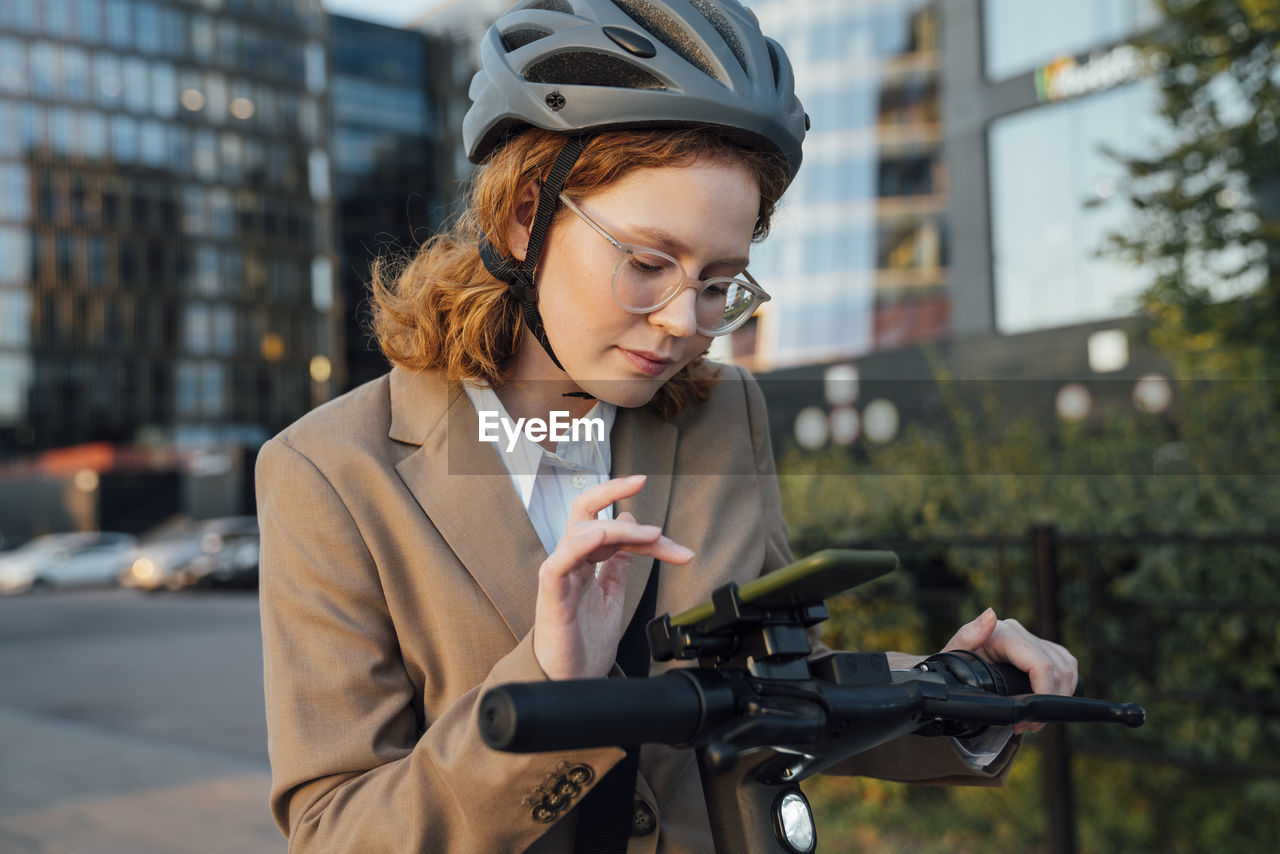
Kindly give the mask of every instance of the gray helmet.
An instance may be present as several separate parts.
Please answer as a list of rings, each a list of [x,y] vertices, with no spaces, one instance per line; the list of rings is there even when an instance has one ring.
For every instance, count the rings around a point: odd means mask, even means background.
[[[463,122],[463,134],[469,160],[479,163],[515,131],[528,126],[566,132],[657,126],[714,125],[726,129],[748,146],[778,152],[786,161],[789,181],[800,166],[802,141],[809,121],[794,91],[793,70],[781,46],[761,33],[755,14],[734,0],[521,0],[489,29],[481,45],[481,70],[473,77],[469,94],[473,103]]]

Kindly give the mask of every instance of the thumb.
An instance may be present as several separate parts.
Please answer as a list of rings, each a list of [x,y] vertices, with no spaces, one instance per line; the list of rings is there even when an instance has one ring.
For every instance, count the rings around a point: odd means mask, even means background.
[[[961,627],[947,644],[943,651],[948,651],[957,649],[974,650],[981,648],[991,637],[997,627],[997,616],[992,608],[988,608],[975,619]]]

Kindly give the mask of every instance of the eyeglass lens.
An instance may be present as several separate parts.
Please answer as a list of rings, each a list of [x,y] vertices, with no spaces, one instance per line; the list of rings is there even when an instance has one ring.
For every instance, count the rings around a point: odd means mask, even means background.
[[[614,283],[615,296],[624,307],[639,312],[654,310],[678,292],[685,283],[684,271],[675,260],[663,255],[636,250],[621,256],[615,272]],[[739,319],[753,310],[755,302],[755,293],[731,279],[715,279],[703,285],[696,298],[695,313],[698,328],[705,333],[713,333],[733,327]]]

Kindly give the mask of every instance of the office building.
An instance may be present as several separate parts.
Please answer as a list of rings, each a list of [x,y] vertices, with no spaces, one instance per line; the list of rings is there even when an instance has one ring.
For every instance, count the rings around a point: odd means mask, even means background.
[[[0,219],[0,454],[13,455],[96,440],[202,447],[254,444],[328,396],[341,343],[333,322],[331,187],[326,90],[327,24],[320,0],[188,0],[6,0],[0,9]]]
[[[326,394],[332,300],[329,213],[330,188],[325,111],[325,20],[318,3],[230,2],[211,12],[206,4],[133,0],[47,2],[6,2],[0,37],[0,125],[18,132],[4,135],[3,169],[6,204],[0,234],[0,285],[4,293],[3,388],[0,417],[11,450],[37,449],[94,439],[196,442],[241,441],[289,421]]]
[[[752,270],[775,298],[729,347],[736,359],[763,370],[853,356],[940,338],[948,333],[951,311],[947,250],[948,175],[941,153],[944,137],[939,98],[940,45],[937,6],[925,0],[754,0],[748,4],[759,17],[763,30],[783,45],[794,67],[798,94],[812,120],[803,167],[784,200],[770,238],[753,252]]]
[[[946,47],[943,53],[943,119],[946,129],[946,168],[952,179],[949,211],[954,336],[1006,335],[1126,316],[1136,311],[1135,299],[1146,283],[1146,272],[1102,253],[1108,232],[1123,228],[1130,211],[1116,196],[1124,170],[1106,151],[1134,154],[1158,151],[1168,136],[1157,111],[1158,91],[1143,56],[1126,41],[1159,23],[1150,0],[1098,0],[1069,4],[1037,0],[964,0],[939,4]]]
[[[455,147],[441,140],[440,102],[446,94],[439,81],[449,81],[449,43],[431,43],[421,31],[388,27],[332,14],[329,19],[333,167],[339,251],[337,271],[345,336],[346,387],[352,387],[388,371],[388,364],[369,333],[368,285],[371,265],[377,256],[392,261],[406,257],[434,233],[452,208],[457,185],[450,178]]]
[[[929,20],[935,52],[930,55],[928,110],[915,114],[932,126],[936,141],[926,145],[935,181],[927,198],[939,238],[933,298],[944,305],[937,327],[910,326],[918,343],[932,340],[929,353],[884,335],[895,293],[929,293],[920,282],[903,290],[889,255],[870,262],[840,247],[845,268],[837,285],[818,273],[818,282],[808,283],[806,243],[819,247],[824,223],[855,222],[839,206],[813,207],[804,172],[828,173],[827,158],[843,163],[859,151],[857,133],[827,130],[823,112],[840,112],[822,92],[846,87],[834,64],[813,64],[824,29],[858,14],[890,20],[911,4],[873,0],[760,0],[752,4],[763,18],[795,29],[799,52],[785,41],[796,65],[801,97],[815,116],[796,197],[788,199],[788,218],[760,254],[779,259],[767,279],[775,284],[777,317],[762,316],[757,365],[777,368],[767,386],[778,445],[793,441],[795,415],[807,405],[833,411],[842,406],[824,400],[824,377],[837,376],[851,364],[864,381],[886,380],[879,390],[916,415],[939,362],[955,377],[982,380],[1036,380],[1034,413],[1052,416],[1058,386],[1070,379],[1133,378],[1148,370],[1169,370],[1163,360],[1126,336],[1150,273],[1105,254],[1106,234],[1124,227],[1130,214],[1119,193],[1124,167],[1103,152],[1148,153],[1159,150],[1165,135],[1157,111],[1158,93],[1145,59],[1127,42],[1160,22],[1149,0],[1098,0],[1069,4],[1045,0],[949,0],[918,5],[915,20]],[[819,318],[817,333],[844,354],[822,356],[816,341],[803,360],[785,344],[795,292],[805,293],[804,310]],[[863,105],[859,128],[881,140],[874,155],[885,164],[893,161],[883,142],[892,125]],[[889,44],[884,23],[876,36],[831,35],[841,45]],[[903,201],[885,193],[883,182],[873,203],[879,219]],[[875,297],[856,300],[858,271],[878,282]],[[865,248],[857,229],[845,224],[840,231]],[[894,81],[893,61],[872,80]],[[888,90],[881,104],[913,100]],[[848,110],[858,103],[854,86],[843,95]],[[903,257],[932,260],[932,253],[916,251]],[[853,405],[861,413],[868,402],[865,395]],[[835,421],[823,437],[836,441]],[[830,177],[815,182],[829,194]],[[1122,399],[1129,386],[1112,383]],[[799,337],[812,321],[800,319]]]

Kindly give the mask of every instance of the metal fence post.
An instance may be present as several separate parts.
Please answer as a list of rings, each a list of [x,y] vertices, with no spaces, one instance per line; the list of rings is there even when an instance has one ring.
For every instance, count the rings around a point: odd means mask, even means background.
[[[1073,795],[1070,762],[1070,744],[1064,724],[1050,724],[1038,735],[1043,761],[1043,782],[1049,817],[1050,851],[1054,854],[1075,854],[1076,848]],[[1030,529],[1030,552],[1037,583],[1037,632],[1041,637],[1058,643],[1062,642],[1059,612],[1058,543],[1055,527],[1047,525],[1036,525]]]

